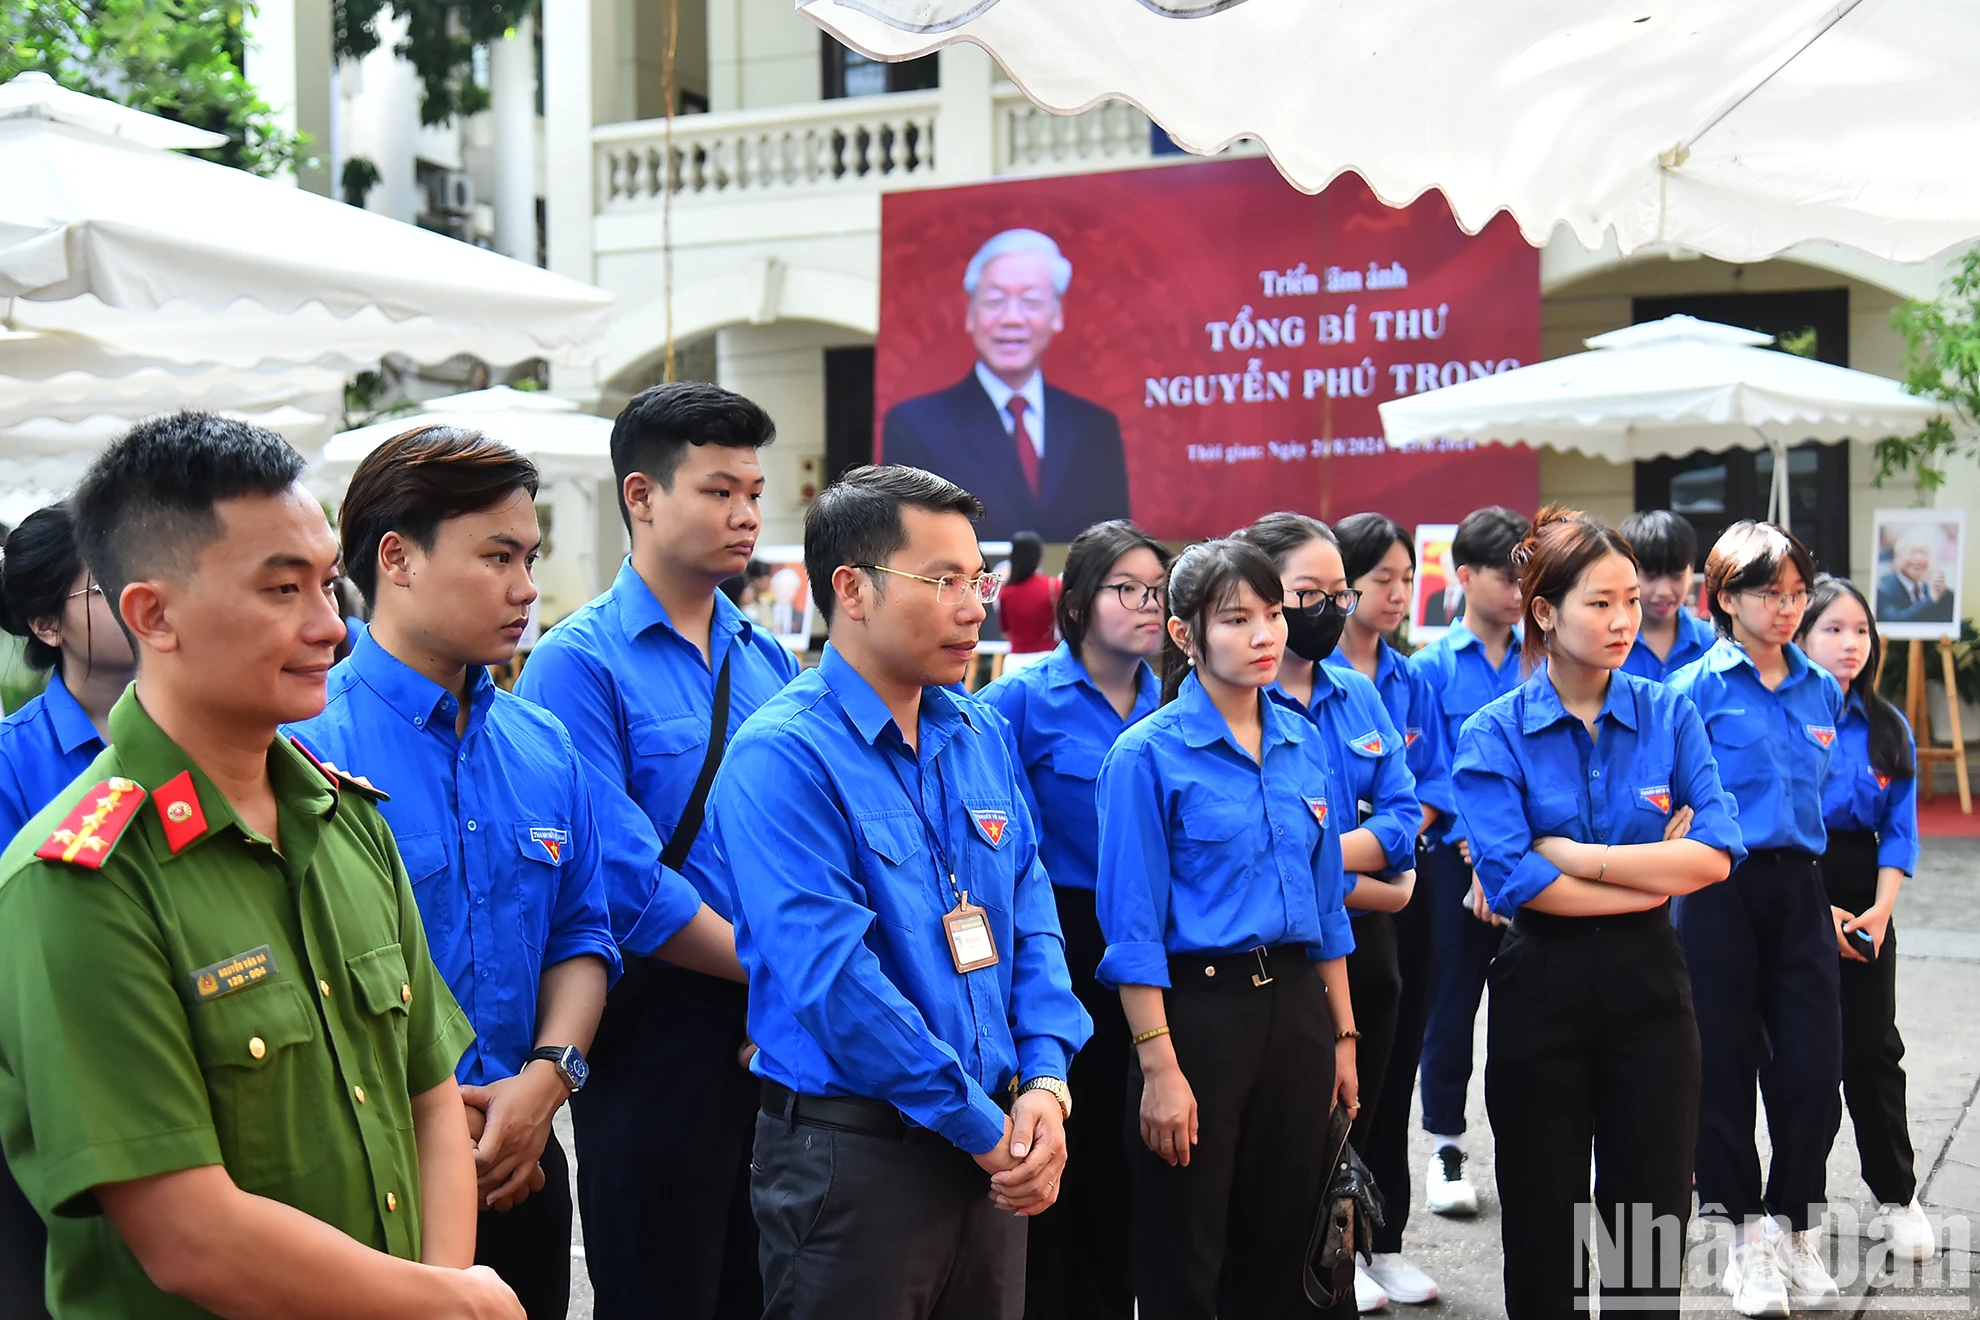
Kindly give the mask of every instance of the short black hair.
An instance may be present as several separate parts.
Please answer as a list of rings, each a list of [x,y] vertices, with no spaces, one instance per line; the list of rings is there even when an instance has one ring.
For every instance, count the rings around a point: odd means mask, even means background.
[[[114,608],[124,588],[141,575],[184,573],[201,551],[223,534],[216,504],[235,498],[279,495],[299,481],[305,467],[301,456],[277,434],[245,421],[190,409],[141,422],[104,450],[91,464],[70,499],[83,558]]]
[[[1029,531],[1018,531],[1011,537],[1011,551],[1009,556],[1010,570],[1009,584],[1016,584],[1027,580],[1036,574],[1042,562],[1044,549],[1044,542],[1037,532]]]
[[[60,663],[61,649],[36,638],[31,628],[35,622],[60,617],[83,566],[69,506],[59,503],[31,512],[8,537],[0,561],[0,628],[25,639],[24,660],[35,671],[50,671]]]
[[[1775,524],[1746,519],[1732,524],[1720,537],[1706,558],[1705,581],[1708,605],[1721,636],[1733,638],[1733,618],[1718,600],[1722,592],[1735,594],[1769,588],[1783,576],[1785,568],[1792,565],[1803,577],[1804,589],[1812,590],[1817,575],[1810,551],[1791,533]]]
[[[1341,519],[1333,527],[1342,552],[1345,577],[1350,586],[1376,569],[1394,545],[1401,545],[1407,552],[1412,569],[1416,566],[1415,547],[1410,533],[1397,522],[1380,513],[1364,512]]]
[[[417,427],[383,442],[362,460],[347,489],[340,516],[345,574],[370,606],[377,599],[377,557],[384,534],[394,532],[430,552],[440,525],[447,520],[493,508],[521,490],[535,497],[539,482],[536,466],[516,451],[473,430],[435,425]]]
[[[1697,567],[1698,544],[1696,532],[1687,519],[1669,510],[1639,510],[1624,519],[1617,530],[1633,548],[1641,573],[1652,576],[1679,575]]]
[[[1166,573],[1171,556],[1164,545],[1131,522],[1125,519],[1102,522],[1088,527],[1075,538],[1069,547],[1055,610],[1059,633],[1076,655],[1086,638],[1087,622],[1103,584],[1123,556],[1140,548],[1152,552],[1163,570],[1165,580],[1147,585],[1166,587]]]
[[[1460,523],[1451,543],[1451,556],[1455,567],[1495,568],[1510,570],[1512,553],[1528,535],[1531,525],[1528,519],[1502,506],[1490,506],[1473,511]]]
[[[741,395],[704,381],[674,381],[648,387],[634,396],[616,418],[611,435],[610,450],[622,519],[630,530],[630,514],[624,499],[624,480],[633,473],[643,473],[669,492],[689,446],[714,445],[721,447],[761,449],[776,438],[775,424],[762,407]]]
[[[804,558],[814,602],[829,624],[832,618],[833,597],[832,576],[839,566],[882,563],[908,543],[901,512],[907,506],[937,513],[960,513],[974,522],[985,512],[981,501],[958,485],[925,470],[901,465],[868,466],[848,471],[818,496],[806,514],[804,530]]]

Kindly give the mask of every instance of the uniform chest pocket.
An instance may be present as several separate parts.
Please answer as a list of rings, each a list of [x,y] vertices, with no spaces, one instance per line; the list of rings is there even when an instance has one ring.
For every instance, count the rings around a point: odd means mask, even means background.
[[[1187,802],[1178,812],[1172,847],[1177,876],[1199,881],[1236,882],[1243,867],[1244,836],[1251,822],[1251,809],[1236,802],[1218,798]]]
[[[1551,836],[1579,835],[1580,798],[1572,788],[1550,785],[1539,787],[1528,786],[1527,811],[1530,830],[1535,838]]]
[[[521,862],[515,869],[517,913],[521,936],[530,949],[540,951],[546,942],[571,838],[568,828],[557,824],[524,822],[514,825],[514,840]]]
[[[1760,788],[1768,785],[1775,773],[1772,756],[1768,753],[1768,725],[1761,716],[1742,711],[1716,713],[1707,723],[1708,740],[1721,754],[1716,757],[1722,782],[1726,787]]]
[[[698,768],[706,754],[711,717],[687,712],[676,715],[638,721],[630,726],[628,736],[633,755],[630,771],[634,796],[651,810],[664,808],[673,818],[655,821],[659,825],[672,827],[687,799],[693,779],[689,767]]]
[[[367,1090],[362,1105],[374,1106],[401,1129],[412,1126],[406,1078],[408,1019],[413,996],[407,964],[401,944],[393,943],[350,957],[345,964],[372,1052],[371,1066],[362,1084]]]
[[[1104,757],[1099,750],[1071,743],[1065,743],[1053,748],[1047,757],[1047,761],[1053,773],[1061,777],[1085,781],[1097,781]]]
[[[670,757],[694,749],[704,749],[710,725],[710,718],[687,712],[678,715],[645,719],[631,724],[629,736],[634,753],[641,757]]]
[[[870,903],[882,922],[906,932],[914,931],[918,912],[925,906],[923,868],[920,856],[924,847],[924,828],[914,813],[879,813],[855,817],[860,838],[860,860]]]
[[[247,1191],[297,1180],[321,1165],[329,1154],[322,1123],[324,1096],[335,1086],[329,1051],[318,1043],[319,1017],[298,983],[285,973],[251,988],[187,1006],[195,1051],[203,1073],[224,1163],[234,1182]]]

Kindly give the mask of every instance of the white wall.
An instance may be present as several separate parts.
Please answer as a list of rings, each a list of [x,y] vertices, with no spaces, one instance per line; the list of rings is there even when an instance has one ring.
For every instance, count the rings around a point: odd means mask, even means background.
[[[717,373],[721,384],[753,399],[769,412],[778,429],[778,441],[762,453],[766,477],[762,543],[800,543],[806,503],[800,492],[807,481],[817,483],[823,468],[825,387],[823,349],[869,342],[864,336],[838,328],[803,322],[786,322],[764,326],[740,326],[721,331],[717,337]]]

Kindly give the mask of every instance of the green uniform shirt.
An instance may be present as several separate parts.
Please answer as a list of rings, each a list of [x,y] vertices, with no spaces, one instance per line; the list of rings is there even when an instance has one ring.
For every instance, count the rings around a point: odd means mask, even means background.
[[[449,1079],[474,1033],[431,961],[411,886],[388,828],[373,804],[351,788],[341,790],[286,741],[273,744],[267,760],[279,811],[281,853],[243,824],[225,799],[147,714],[130,691],[109,716],[113,744],[0,855],[0,1143],[25,1194],[51,1224],[49,1302],[55,1318],[205,1316],[203,1310],[157,1291],[95,1202],[93,1186],[221,1163],[241,1189],[286,1203],[377,1249],[411,1260],[421,1254],[419,1172],[410,1098]],[[133,781],[149,794],[96,867],[36,858],[36,851],[76,813],[102,804],[113,776]]]

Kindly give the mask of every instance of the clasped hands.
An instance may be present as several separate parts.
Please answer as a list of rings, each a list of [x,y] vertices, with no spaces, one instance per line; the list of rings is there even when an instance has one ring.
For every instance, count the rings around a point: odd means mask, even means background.
[[[474,1140],[478,1191],[485,1208],[506,1212],[546,1186],[546,1177],[539,1161],[550,1137],[552,1118],[570,1094],[558,1074],[550,1064],[535,1060],[519,1074],[484,1085],[463,1085],[460,1089],[467,1111],[470,1137]]]
[[[1024,1217],[1036,1216],[1056,1202],[1067,1156],[1063,1119],[1058,1100],[1045,1090],[1020,1093],[1007,1116],[1003,1138],[993,1150],[972,1156],[991,1175],[990,1200],[997,1208]]]

